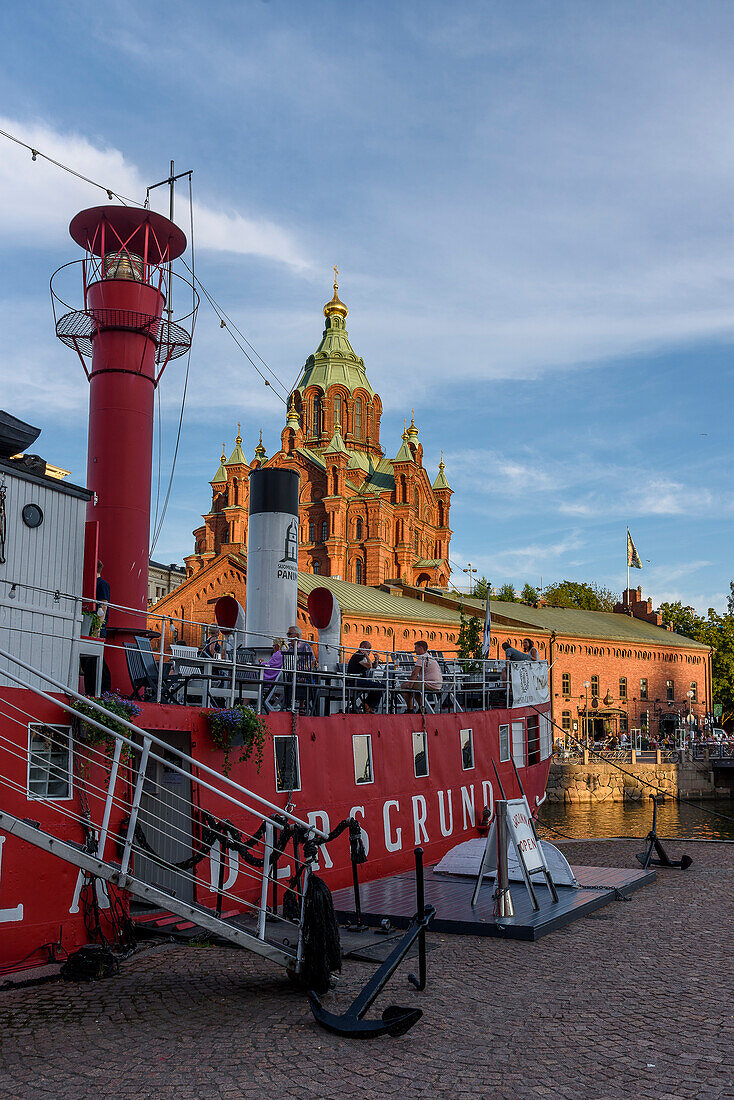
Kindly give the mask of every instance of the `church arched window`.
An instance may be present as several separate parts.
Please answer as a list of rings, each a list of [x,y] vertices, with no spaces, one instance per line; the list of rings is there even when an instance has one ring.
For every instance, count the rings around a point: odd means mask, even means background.
[[[355,581],[358,585],[363,583],[363,568],[362,561],[358,559],[355,565]]]
[[[417,518],[419,514],[420,502],[418,487],[414,487],[414,495],[413,499],[415,512]]]
[[[328,520],[323,520],[321,528],[321,541],[324,542],[328,539]]]
[[[443,502],[439,502],[438,507],[438,518],[439,526],[442,527],[444,526],[444,507]]]
[[[319,396],[315,396],[313,400],[313,407],[312,430],[314,436],[319,436],[321,429],[321,399]]]
[[[334,399],[334,417],[335,429],[337,425],[342,426],[342,400],[341,395],[336,395]]]
[[[331,467],[332,487],[332,494],[336,496],[339,490],[339,485],[338,470],[336,466]]]
[[[315,526],[313,522],[309,522],[308,527],[308,541],[312,544],[315,540]]]
[[[357,518],[356,525],[356,536],[357,540],[361,540],[363,536],[363,522],[361,517]]]
[[[313,571],[314,575],[319,575],[320,573],[320,563],[317,559],[313,563]]]
[[[354,403],[354,434],[358,439],[362,439],[362,402],[361,398],[357,397]]]

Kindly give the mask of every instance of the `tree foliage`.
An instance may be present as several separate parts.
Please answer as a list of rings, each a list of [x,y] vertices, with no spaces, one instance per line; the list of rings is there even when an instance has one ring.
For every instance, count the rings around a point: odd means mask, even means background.
[[[483,628],[479,616],[464,614],[463,606],[460,606],[460,626],[457,643],[460,657],[465,660],[479,660],[482,656],[481,650],[483,638]]]
[[[567,579],[548,586],[544,591],[543,596],[549,606],[571,608],[594,611],[612,612],[618,597],[610,590],[604,586],[591,582],[578,582]]]
[[[486,599],[489,588],[489,581],[484,575],[483,577],[478,578],[474,584],[472,591],[473,596],[480,599]]]
[[[499,589],[497,595],[497,600],[504,602],[518,602],[518,597],[513,584],[509,582],[505,582]]]
[[[731,581],[726,613],[720,614],[710,607],[706,617],[698,615],[690,605],[682,605],[681,601],[661,604],[660,609],[665,626],[669,625],[678,633],[712,647],[712,682],[713,702],[722,704],[724,721],[730,720],[734,715],[734,582]]]
[[[520,600],[524,603],[529,604],[533,604],[537,602],[539,598],[538,590],[533,586],[527,582],[526,582],[523,587],[520,594]]]

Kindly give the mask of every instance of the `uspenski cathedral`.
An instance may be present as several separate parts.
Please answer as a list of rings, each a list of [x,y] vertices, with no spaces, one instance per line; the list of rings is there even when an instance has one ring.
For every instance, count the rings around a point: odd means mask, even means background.
[[[261,437],[251,460],[246,459],[239,430],[229,459],[224,448],[219,467],[211,482],[212,502],[203,524],[194,533],[196,550],[185,559],[189,578],[222,554],[246,553],[249,481],[250,470],[264,465],[296,469],[300,476],[300,520],[298,566],[301,571],[373,586],[397,579],[408,585],[446,587],[449,578],[450,508],[451,491],[442,459],[433,482],[423,466],[423,450],[413,415],[394,457],[387,457],[380,441],[381,400],[368,381],[363,360],[353,352],[346,328],[347,306],[339,299],[335,268],[334,295],[324,307],[325,327],[319,347],[307,360],[290,399],[280,449],[269,459]]]

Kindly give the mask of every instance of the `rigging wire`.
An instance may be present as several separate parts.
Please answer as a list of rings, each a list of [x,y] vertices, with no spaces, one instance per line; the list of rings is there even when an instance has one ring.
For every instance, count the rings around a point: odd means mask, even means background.
[[[159,521],[158,517],[158,501],[156,505],[156,521],[149,554],[151,558],[161,533],[167,512],[173,483],[179,449],[189,381],[191,361],[192,343],[188,347],[186,367],[178,425],[170,475],[165,497]],[[192,339],[193,337],[193,319],[196,306],[195,275],[195,257],[192,177],[189,173],[189,203],[191,266],[185,265],[192,274]],[[160,439],[161,423],[160,400],[160,390],[158,386],[159,411],[159,488],[160,480],[161,446]]]
[[[265,385],[271,388],[276,396],[287,406],[291,391],[277,374],[266,363],[222,307],[218,303],[189,266],[186,261],[182,258],[181,262],[190,272],[196,283],[220,321],[220,328],[226,329],[235,343],[248,360]],[[245,343],[254,353],[283,392],[282,394],[276,389],[272,382],[267,379],[241,341]]]
[[[31,152],[33,162],[39,157],[71,175],[106,193],[109,199],[117,198],[124,205],[131,204],[142,208],[143,204],[136,200],[123,195],[115,190],[93,180],[81,173],[44,153],[11,134],[0,129],[0,136],[5,138]]]

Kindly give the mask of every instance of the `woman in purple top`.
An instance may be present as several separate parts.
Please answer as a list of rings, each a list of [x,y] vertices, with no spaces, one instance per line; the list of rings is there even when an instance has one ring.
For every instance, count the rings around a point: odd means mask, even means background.
[[[283,638],[276,638],[273,642],[273,651],[271,656],[265,666],[263,673],[263,681],[270,682],[276,681],[278,677],[283,665],[282,647],[286,644]]]

